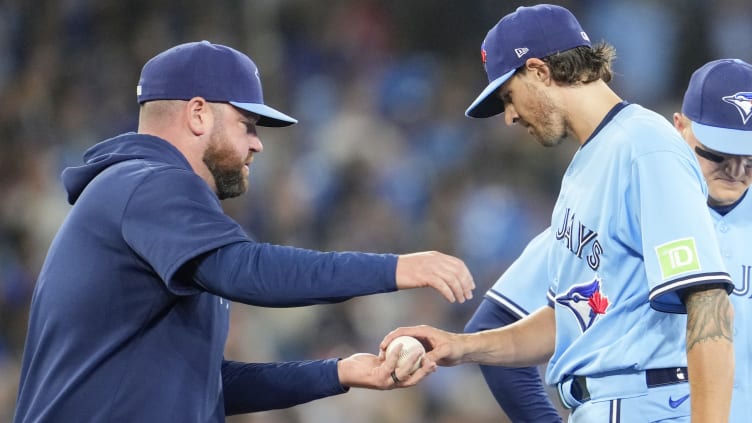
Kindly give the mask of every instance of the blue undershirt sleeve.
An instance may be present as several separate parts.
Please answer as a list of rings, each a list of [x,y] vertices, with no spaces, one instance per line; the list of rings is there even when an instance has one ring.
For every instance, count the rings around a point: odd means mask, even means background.
[[[396,291],[396,270],[397,256],[392,254],[378,254],[354,252],[321,252],[291,247],[249,241],[233,243],[204,254],[192,264],[193,280],[203,289],[227,299],[247,304],[270,307],[291,307],[316,304],[341,302],[354,297]]]
[[[492,394],[502,409],[513,422],[562,422],[561,418],[551,401],[546,391],[537,367],[518,367],[490,366],[480,365],[480,370]],[[513,313],[500,305],[488,299],[484,298],[475,313],[465,327],[465,332],[470,333],[493,329],[511,324],[519,320]]]
[[[337,369],[337,359],[272,363],[244,363],[224,360],[222,367],[222,378],[224,395],[225,415],[230,415],[286,408],[323,398],[348,392],[349,388],[342,386],[339,381]]]

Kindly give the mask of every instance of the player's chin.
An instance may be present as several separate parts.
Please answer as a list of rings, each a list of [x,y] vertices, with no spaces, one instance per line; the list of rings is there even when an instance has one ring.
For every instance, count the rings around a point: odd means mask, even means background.
[[[232,184],[227,184],[219,185],[217,189],[217,194],[220,200],[223,200],[237,197],[247,192],[249,183],[247,179],[241,179]]]
[[[739,193],[733,192],[725,192],[715,195],[710,195],[708,198],[708,204],[715,206],[728,206],[734,204],[739,198],[743,192]]]

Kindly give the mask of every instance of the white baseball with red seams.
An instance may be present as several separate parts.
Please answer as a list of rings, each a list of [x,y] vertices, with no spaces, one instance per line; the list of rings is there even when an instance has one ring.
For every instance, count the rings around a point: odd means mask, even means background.
[[[394,339],[388,346],[386,350],[386,354],[389,355],[394,348],[401,343],[402,349],[400,352],[397,364],[398,368],[404,365],[408,355],[413,351],[417,349],[421,351],[420,357],[409,371],[410,375],[420,368],[423,356],[425,355],[425,349],[421,343],[416,338],[409,336],[401,336]]]

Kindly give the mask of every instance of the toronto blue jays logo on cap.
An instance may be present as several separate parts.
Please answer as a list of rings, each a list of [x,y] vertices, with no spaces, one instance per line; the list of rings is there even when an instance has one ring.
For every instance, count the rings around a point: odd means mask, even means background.
[[[737,108],[741,115],[743,123],[746,125],[752,115],[752,92],[737,92],[736,94],[728,96],[722,97],[722,100],[728,103],[733,105]]]
[[[607,297],[601,293],[601,280],[597,275],[593,280],[585,283],[574,285],[565,292],[556,296],[556,302],[571,311],[575,317],[583,332],[593,325],[599,315],[606,314],[609,305],[609,301]]]
[[[739,59],[719,59],[707,63],[695,71],[691,78],[683,100],[682,113],[690,119],[693,133],[702,144],[713,150],[730,155],[752,155],[752,65]]]

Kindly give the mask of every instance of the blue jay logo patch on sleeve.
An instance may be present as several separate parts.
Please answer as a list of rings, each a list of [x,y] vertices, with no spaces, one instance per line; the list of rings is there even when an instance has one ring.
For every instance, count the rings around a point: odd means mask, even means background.
[[[603,295],[601,291],[601,280],[597,275],[593,280],[588,282],[571,286],[566,292],[556,296],[556,302],[570,310],[577,320],[583,332],[592,326],[599,315],[606,314],[609,304],[607,296]]]

